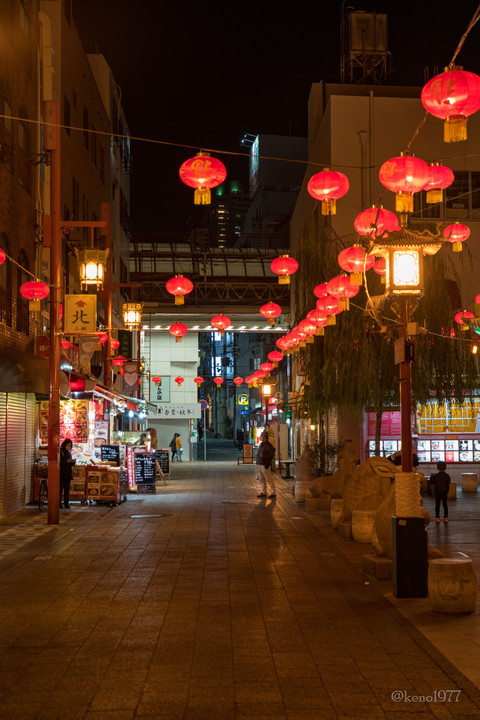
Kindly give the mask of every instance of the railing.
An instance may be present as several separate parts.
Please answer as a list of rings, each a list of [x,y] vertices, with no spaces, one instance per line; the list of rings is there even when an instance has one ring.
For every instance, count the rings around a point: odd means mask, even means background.
[[[29,301],[22,298],[17,300],[16,326],[16,330],[28,336],[29,334],[29,329],[30,325],[29,320]]]
[[[8,327],[12,327],[12,291],[4,287],[0,286],[0,322],[8,326]]]

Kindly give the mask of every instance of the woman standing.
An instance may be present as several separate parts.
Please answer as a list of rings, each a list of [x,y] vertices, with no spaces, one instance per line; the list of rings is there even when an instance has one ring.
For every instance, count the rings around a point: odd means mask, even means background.
[[[183,449],[181,441],[180,436],[177,432],[176,434],[176,451],[179,458],[179,461],[182,462],[182,457]]]
[[[171,461],[173,462],[175,459],[177,452],[177,446],[176,442],[178,433],[175,433],[169,445],[171,449],[172,453]]]
[[[70,509],[69,500],[69,493],[70,485],[73,475],[73,466],[77,463],[72,457],[71,451],[73,446],[71,439],[67,438],[63,441],[60,450],[60,508]],[[62,497],[64,502],[62,503]]]

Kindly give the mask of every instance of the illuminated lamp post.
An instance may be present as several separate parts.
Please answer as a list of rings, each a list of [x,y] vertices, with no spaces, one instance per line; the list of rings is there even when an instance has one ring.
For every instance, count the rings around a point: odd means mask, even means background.
[[[298,262],[287,254],[279,256],[272,261],[270,266],[273,273],[278,274],[278,284],[290,284],[290,276],[294,274],[298,269]]]
[[[122,311],[125,329],[134,330],[139,330],[141,326],[141,316],[143,307],[143,303],[129,302],[131,303],[124,303],[122,307]]]
[[[269,400],[274,393],[274,385],[265,383],[262,387],[262,395],[265,401],[265,426],[267,430],[269,426],[268,423],[268,408]]]
[[[435,76],[422,88],[421,101],[425,109],[434,116],[444,120],[444,142],[459,142],[467,139],[467,123],[468,117],[480,109],[480,77],[474,73],[464,71],[462,67],[452,64],[445,68],[444,72]]]
[[[262,316],[267,319],[267,324],[271,325],[275,325],[275,318],[281,314],[281,308],[278,304],[271,302],[265,304],[261,307],[259,311]]]
[[[180,179],[189,187],[195,188],[194,199],[194,205],[206,205],[211,203],[211,189],[218,186],[225,180],[227,173],[225,166],[220,160],[212,157],[206,151],[201,151],[193,158],[191,158],[182,164],[179,171]]]
[[[166,291],[175,296],[175,305],[184,305],[184,296],[190,293],[193,289],[193,283],[187,278],[181,275],[177,275],[166,283]]]
[[[169,333],[175,338],[175,342],[182,342],[182,337],[187,334],[188,330],[187,326],[182,323],[177,322],[172,324],[169,328]]]
[[[79,267],[80,284],[85,288],[95,285],[97,290],[103,287],[103,283],[105,278],[105,273],[109,251],[109,249],[104,250],[93,248],[75,248]]]
[[[349,182],[347,177],[342,173],[325,168],[323,171],[312,176],[309,181],[307,187],[308,193],[315,199],[321,202],[323,215],[331,215],[336,214],[336,200],[344,196],[349,191]]]
[[[413,232],[403,229],[374,244],[370,252],[386,259],[385,295],[393,299],[398,307],[392,306],[399,317],[400,336],[395,343],[395,361],[400,367],[401,461],[402,472],[395,475],[396,516],[392,517],[394,593],[396,597],[424,597],[428,594],[427,579],[428,562],[427,555],[427,539],[424,519],[421,515],[419,475],[413,471],[412,431],[411,365],[414,358],[414,342],[407,336],[410,308],[423,294],[423,260],[425,255],[434,255],[441,248],[441,238]]]
[[[452,250],[455,252],[462,252],[462,243],[470,237],[470,231],[469,226],[456,222],[445,227],[443,233],[445,240],[453,244]]]

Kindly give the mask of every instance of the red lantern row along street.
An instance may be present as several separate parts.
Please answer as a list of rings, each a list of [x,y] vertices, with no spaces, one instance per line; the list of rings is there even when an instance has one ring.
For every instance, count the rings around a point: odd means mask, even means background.
[[[339,266],[344,270],[350,274],[350,280],[353,285],[361,285],[363,282],[363,272],[372,268],[376,259],[373,255],[369,255],[363,247],[357,244],[341,251],[338,257]]]
[[[380,206],[373,206],[359,213],[355,219],[354,224],[355,230],[359,235],[373,239],[381,238],[387,233],[400,230],[400,228],[397,217],[393,212],[384,209]]]
[[[460,66],[450,65],[440,74],[435,76],[425,84],[421,94],[421,101],[425,109],[434,116],[444,120],[444,142],[459,142],[467,139],[467,118],[480,109],[480,77],[474,73],[466,71]]]
[[[265,304],[261,307],[259,311],[262,316],[267,319],[267,324],[271,325],[275,325],[275,318],[279,316],[282,312],[281,308],[278,304],[271,302]]]
[[[207,152],[201,151],[194,157],[184,162],[181,166],[179,172],[180,178],[184,183],[190,187],[195,188],[194,199],[194,204],[199,205],[206,205],[211,203],[211,188],[217,187],[225,180],[227,173],[226,169],[223,163],[219,160],[210,156]]]
[[[469,226],[456,222],[445,227],[443,231],[443,237],[453,245],[452,250],[455,252],[462,252],[462,244],[470,235],[470,231]]]
[[[190,293],[193,289],[193,285],[192,281],[182,275],[176,275],[175,277],[170,279],[166,284],[166,291],[175,296],[175,304],[180,305],[184,304],[184,296]]]
[[[48,286],[45,282],[36,280],[23,283],[20,288],[20,294],[25,298],[29,300],[29,310],[34,311],[38,311],[40,308],[40,301],[48,296],[50,291]]]
[[[312,176],[308,182],[307,189],[310,195],[317,200],[321,202],[323,215],[331,215],[336,214],[336,201],[345,195],[349,189],[349,182],[347,177],[342,173],[325,168],[323,171]]]
[[[170,334],[175,337],[175,342],[182,342],[182,337],[187,334],[188,330],[187,326],[182,323],[178,322],[172,324],[169,328]]]
[[[223,336],[225,331],[231,324],[231,320],[229,317],[221,314],[214,316],[211,320],[211,324],[216,330],[220,332],[221,336]]]
[[[270,265],[272,272],[278,275],[278,284],[290,284],[290,276],[294,274],[298,269],[298,262],[287,254],[285,254],[273,260]]]

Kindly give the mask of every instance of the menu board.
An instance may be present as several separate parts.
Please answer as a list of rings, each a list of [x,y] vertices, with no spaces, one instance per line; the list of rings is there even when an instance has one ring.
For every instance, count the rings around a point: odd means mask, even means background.
[[[380,440],[379,454],[383,457],[387,457],[393,454],[401,449],[401,441],[393,440]],[[371,457],[376,455],[376,445],[375,440],[369,439],[369,454]]]
[[[433,462],[444,461],[448,463],[458,462],[462,463],[473,462],[480,462],[480,439],[467,438],[463,439],[454,438],[448,439],[418,439],[417,444],[417,451],[419,462]]]
[[[389,411],[382,414],[381,427],[381,434],[383,437],[388,436],[401,436],[401,413],[398,411]],[[372,412],[367,412],[368,435],[373,436],[375,435],[376,427],[376,414]]]
[[[164,475],[170,475],[170,454],[168,448],[164,448],[162,449],[157,449],[155,453],[156,458],[162,471]]]
[[[93,434],[93,421],[90,416],[89,400],[69,400],[60,401],[60,443],[66,438],[70,438],[75,446],[77,444],[87,444],[89,436]],[[39,420],[40,442],[42,445],[46,445],[48,441],[49,401],[41,401],[39,405]]]
[[[480,398],[476,397],[462,404],[439,404],[435,401],[424,406],[418,406],[416,412],[418,434],[457,433],[472,433],[479,432],[480,428]]]
[[[155,454],[144,452],[142,453],[134,453],[134,469],[135,483],[137,487],[142,484],[155,484],[156,480],[156,473]]]
[[[101,451],[101,460],[104,462],[115,462],[118,467],[120,464],[120,445],[102,445],[100,449]]]
[[[120,470],[116,468],[112,468],[97,466],[89,466],[87,469],[87,499],[92,500],[105,500],[117,503],[119,500],[119,490]]]

